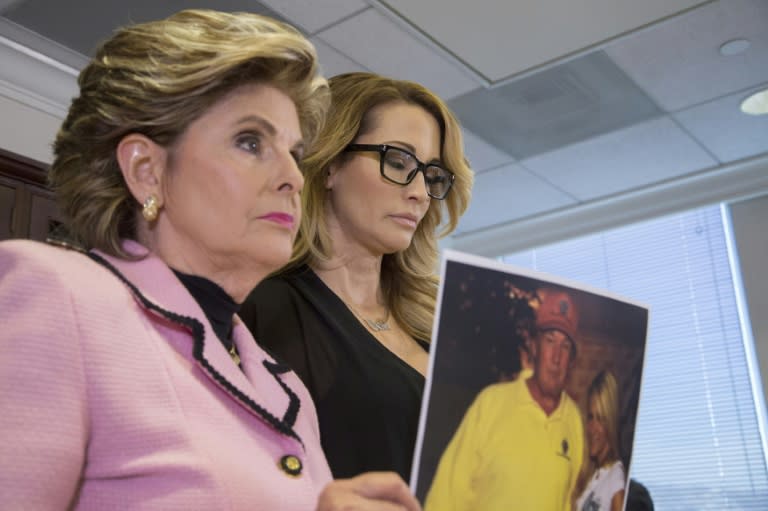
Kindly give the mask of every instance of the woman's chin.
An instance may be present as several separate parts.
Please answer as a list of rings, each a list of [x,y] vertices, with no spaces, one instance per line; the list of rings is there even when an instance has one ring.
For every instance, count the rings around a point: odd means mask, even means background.
[[[279,270],[289,262],[292,252],[292,248],[284,248],[272,247],[272,249],[267,251],[267,253],[262,252],[252,259],[255,265],[265,269],[269,273]]]
[[[383,243],[384,247],[384,254],[392,254],[404,251],[410,247],[412,240],[412,236],[407,237],[393,237],[387,240]]]

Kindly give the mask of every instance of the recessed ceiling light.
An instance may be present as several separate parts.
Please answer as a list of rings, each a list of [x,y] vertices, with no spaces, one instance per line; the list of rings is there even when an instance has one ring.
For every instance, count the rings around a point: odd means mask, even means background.
[[[741,104],[741,111],[748,114],[755,115],[763,115],[768,114],[768,89],[763,90],[755,93],[746,98]]]
[[[742,38],[738,38],[726,42],[721,45],[719,49],[720,54],[724,56],[732,56],[740,54],[744,52],[751,46],[751,42],[749,40]]]

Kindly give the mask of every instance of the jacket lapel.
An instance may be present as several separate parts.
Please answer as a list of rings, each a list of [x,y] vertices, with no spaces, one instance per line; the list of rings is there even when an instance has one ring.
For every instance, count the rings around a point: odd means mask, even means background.
[[[270,358],[265,357],[264,351],[258,347],[252,336],[240,319],[236,318],[233,333],[233,338],[241,357],[242,372],[249,381],[252,387],[256,389],[271,388],[276,384],[282,389],[283,393],[275,393],[276,402],[274,409],[283,411],[282,415],[276,416],[282,427],[293,428],[300,406],[300,399],[293,390],[284,382],[283,375],[290,371],[289,367],[278,363]]]
[[[124,248],[133,254],[144,258],[134,261],[123,260],[95,251],[88,253],[91,258],[108,269],[127,285],[138,301],[148,312],[159,315],[189,330],[194,360],[205,374],[239,404],[278,431],[303,443],[293,428],[300,405],[299,397],[282,379],[282,374],[289,369],[267,358],[237,317],[233,333],[233,339],[241,357],[242,370],[234,363],[226,349],[215,335],[201,308],[163,261],[148,252],[146,248],[133,241],[124,241]]]

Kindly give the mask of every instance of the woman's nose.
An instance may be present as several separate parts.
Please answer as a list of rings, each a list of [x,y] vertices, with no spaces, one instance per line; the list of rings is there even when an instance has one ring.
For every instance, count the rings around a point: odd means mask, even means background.
[[[284,158],[280,175],[280,184],[277,188],[282,191],[287,191],[300,192],[303,187],[304,181],[304,177],[294,156],[288,153]]]
[[[410,183],[406,187],[408,191],[408,198],[413,200],[424,201],[429,199],[428,191],[425,177],[423,172],[419,171]]]

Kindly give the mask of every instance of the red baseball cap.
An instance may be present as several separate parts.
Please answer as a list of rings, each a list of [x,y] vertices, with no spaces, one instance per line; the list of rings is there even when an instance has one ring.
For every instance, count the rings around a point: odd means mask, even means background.
[[[576,336],[578,329],[578,312],[570,296],[563,291],[552,288],[542,288],[536,291],[541,301],[536,314],[536,325],[539,330],[549,330],[554,329],[559,330],[569,337],[572,343],[576,344]]]

